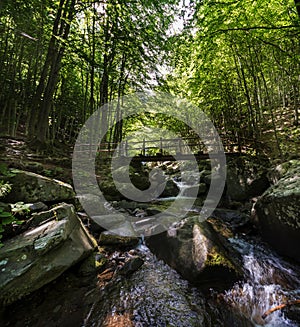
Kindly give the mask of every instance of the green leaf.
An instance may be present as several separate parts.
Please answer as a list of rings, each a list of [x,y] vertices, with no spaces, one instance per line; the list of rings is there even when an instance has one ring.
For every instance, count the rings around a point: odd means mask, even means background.
[[[8,217],[7,217],[0,219],[2,220],[1,223],[3,225],[7,225],[13,222],[14,222],[15,218],[12,216]]]
[[[13,217],[11,213],[3,211],[4,212],[0,212],[0,218],[2,218]]]

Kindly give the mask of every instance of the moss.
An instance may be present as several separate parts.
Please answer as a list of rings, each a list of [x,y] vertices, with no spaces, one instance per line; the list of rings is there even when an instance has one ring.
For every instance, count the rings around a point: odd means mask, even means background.
[[[214,247],[211,250],[207,257],[207,259],[205,263],[206,266],[222,266],[227,267],[234,270],[236,269],[229,259],[222,254]]]

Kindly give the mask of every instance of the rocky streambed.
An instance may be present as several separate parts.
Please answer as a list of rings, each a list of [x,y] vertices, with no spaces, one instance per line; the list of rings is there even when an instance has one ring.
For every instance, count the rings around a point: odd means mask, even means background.
[[[14,170],[12,176],[2,176],[2,180],[12,185],[12,192],[1,199],[7,208],[12,201],[30,205],[22,224],[4,232],[4,245],[0,250],[0,297],[2,304],[1,320],[4,326],[230,326],[297,326],[300,321],[297,305],[290,305],[299,299],[299,270],[297,253],[294,248],[299,236],[297,211],[298,183],[300,172],[298,162],[294,161],[269,171],[245,164],[230,164],[226,193],[221,202],[227,205],[227,209],[217,208],[208,220],[203,222],[199,217],[203,197],[213,176],[209,171],[201,174],[199,200],[187,214],[186,218],[176,221],[168,226],[167,231],[151,237],[142,238],[117,236],[105,231],[84,213],[75,197],[71,186],[33,173]],[[109,218],[114,222],[114,208],[130,217],[132,223],[145,222],[168,206],[166,201],[145,204],[129,202],[115,194],[111,203],[103,206],[100,216]],[[169,182],[167,196],[178,189],[178,184]],[[97,197],[91,194],[85,194],[90,204],[97,203]],[[275,253],[264,241],[268,241],[284,258]],[[285,308],[271,312],[267,311],[284,304]],[[272,237],[275,225],[277,236]],[[247,178],[247,169],[252,172]],[[240,182],[236,182],[234,175]]]

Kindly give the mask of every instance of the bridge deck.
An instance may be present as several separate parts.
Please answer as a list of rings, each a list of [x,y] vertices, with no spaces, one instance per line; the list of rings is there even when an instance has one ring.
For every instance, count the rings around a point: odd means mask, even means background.
[[[219,157],[217,153],[209,155],[208,147],[211,147],[215,149],[216,142],[214,137],[211,137],[211,144],[206,140],[205,145],[198,137],[187,137],[185,138],[165,139],[161,138],[156,140],[145,140],[132,142],[122,141],[119,143],[110,143],[106,142],[98,144],[80,144],[76,150],[76,154],[80,155],[80,153],[84,154],[93,153],[92,149],[97,148],[97,153],[101,155],[105,158],[113,157],[128,158],[133,157],[133,161],[145,162],[166,161],[189,160],[195,159],[198,160],[204,160],[215,157]],[[252,147],[248,145],[254,143],[249,140],[244,139],[243,146],[240,142],[236,143],[226,138],[222,137],[222,141],[226,157],[236,157],[248,152]]]
[[[167,161],[179,161],[192,160],[196,159],[198,161],[210,159],[215,158],[217,158],[221,155],[212,153],[213,154],[202,153],[204,154],[193,154],[195,155],[187,154],[179,154],[175,156],[169,155],[144,155],[134,156],[131,161],[138,162],[146,162]],[[243,155],[241,153],[233,152],[225,152],[225,156],[228,157],[235,157]]]

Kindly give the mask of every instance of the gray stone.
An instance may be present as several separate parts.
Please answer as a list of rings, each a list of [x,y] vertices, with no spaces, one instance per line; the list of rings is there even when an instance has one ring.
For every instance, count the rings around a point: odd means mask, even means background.
[[[48,178],[31,172],[24,171],[13,169],[13,176],[6,177],[2,177],[2,179],[8,182],[12,185],[12,191],[2,199],[5,202],[14,202],[12,203],[21,202],[27,203],[36,202],[56,202],[70,200],[74,198],[75,194],[71,185],[62,182],[57,180]]]
[[[258,162],[254,157],[240,157],[236,158],[232,158],[228,161],[227,166],[227,175],[226,179],[227,191],[227,195],[231,200],[236,201],[245,201],[255,196],[261,195],[270,185],[267,176],[267,168],[266,164],[262,164]]]
[[[54,213],[55,219],[43,224],[37,228],[30,230],[5,242],[3,247],[0,250],[0,303],[4,304],[8,304],[36,290],[55,279],[70,267],[89,255],[96,245],[95,241],[89,234],[78,218],[72,205],[63,204],[51,210],[51,214]]]
[[[30,212],[38,212],[43,211],[48,209],[48,206],[42,202],[37,202],[35,203],[29,204],[29,208]]]
[[[190,196],[194,196],[196,194],[198,196],[205,194],[207,190],[206,184],[205,183],[201,183],[196,185],[190,186],[186,186],[183,190],[182,195],[185,196],[189,197]]]
[[[147,243],[153,252],[181,274],[185,278],[191,282],[200,286],[205,289],[213,287],[216,289],[224,289],[234,282],[242,274],[240,261],[237,254],[233,250],[228,241],[214,230],[211,224],[207,221],[199,222],[198,217],[190,217],[172,226],[167,232],[150,237]]]
[[[179,189],[175,182],[171,179],[168,179],[166,183],[165,187],[160,197],[170,197],[177,196],[179,192]]]
[[[107,231],[100,233],[99,244],[102,245],[116,246],[125,247],[136,247],[139,242],[139,237],[121,236],[117,235]]]
[[[300,254],[299,250],[300,246],[300,220],[299,216],[300,208],[300,165],[292,166],[292,167],[286,171],[276,184],[269,188],[258,200],[254,208],[257,216],[259,227],[263,236],[280,254],[288,256],[300,262]]]
[[[138,256],[133,256],[127,259],[122,267],[119,272],[122,275],[128,276],[135,272],[136,271],[144,264],[144,260]]]
[[[291,171],[296,168],[300,166],[300,160],[294,159],[283,163],[281,163],[274,168],[271,168],[268,172],[267,176],[271,184],[276,184],[289,170]]]

